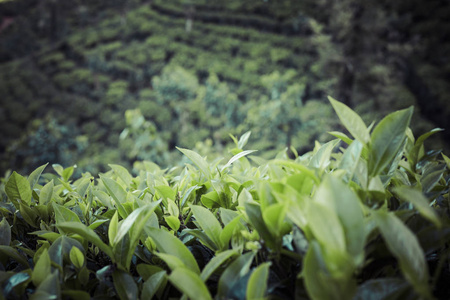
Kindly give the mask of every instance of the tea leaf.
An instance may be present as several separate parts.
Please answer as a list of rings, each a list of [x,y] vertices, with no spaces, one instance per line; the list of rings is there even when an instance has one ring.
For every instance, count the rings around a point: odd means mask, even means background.
[[[198,274],[186,268],[178,268],[171,272],[169,277],[169,281],[180,291],[187,295],[189,298],[194,299],[208,300],[212,298],[205,284]]]
[[[161,271],[152,275],[146,280],[145,281],[142,287],[142,292],[141,299],[153,299],[153,298],[157,292],[160,287],[165,281],[166,273],[167,275],[166,271]]]
[[[49,163],[47,163],[43,165],[34,170],[27,178],[30,185],[31,190],[33,190],[34,187],[39,180],[40,177],[43,171],[48,164]]]
[[[70,251],[70,259],[73,264],[77,269],[81,269],[84,265],[85,261],[84,254],[76,247],[74,245]]]
[[[379,124],[375,128],[372,134],[370,144],[368,165],[369,175],[373,177],[380,174],[381,172],[394,158],[402,145],[406,136],[406,130],[409,125],[413,111],[412,106],[410,108],[398,111],[390,114],[381,120]]]
[[[48,276],[48,274],[51,274],[51,262],[49,254],[47,249],[44,249],[41,254],[39,258],[39,259],[34,267],[31,278],[35,286],[39,286]]]
[[[247,286],[246,295],[247,299],[263,299],[266,293],[267,287],[267,282],[269,274],[269,269],[271,265],[271,262],[265,262],[267,263],[260,264],[252,273],[249,279]]]
[[[394,188],[394,192],[404,201],[412,203],[415,207],[423,216],[436,225],[436,227],[441,228],[442,224],[435,210],[431,207],[429,202],[421,192],[409,187],[404,186],[400,187]]]
[[[128,171],[128,170],[123,167],[119,165],[113,164],[108,164],[108,165],[125,184],[129,186],[132,181],[132,177]]]
[[[196,222],[205,233],[213,242],[216,250],[220,249],[222,244],[220,240],[220,235],[222,231],[222,227],[216,217],[207,209],[201,206],[195,205],[191,205],[190,207],[196,220]]]
[[[367,144],[370,140],[369,130],[360,116],[346,105],[332,98],[332,97],[328,96],[328,98],[339,118],[342,123],[355,139],[359,140],[363,144]]]
[[[206,282],[213,273],[226,261],[232,257],[237,255],[238,253],[234,250],[227,250],[225,251],[220,253],[210,260],[207,264],[202,271],[200,276],[203,281]]]
[[[222,274],[219,280],[217,297],[226,298],[228,293],[233,287],[237,281],[238,281],[245,275],[249,272],[249,269],[255,255],[256,254],[252,252],[248,252],[240,256],[229,265]]]
[[[52,179],[50,182],[49,182],[41,189],[39,197],[39,203],[43,205],[44,205],[50,202],[51,201],[53,196],[54,182]]]
[[[128,215],[128,213],[123,206],[122,203],[126,202],[127,196],[127,194],[125,190],[115,181],[109,178],[105,177],[101,176],[103,177],[100,177],[103,183],[111,196],[114,200],[117,207],[118,211],[122,218],[126,218]]]
[[[0,222],[0,245],[9,246],[11,241],[11,228],[9,224],[6,219],[7,218],[3,218]]]
[[[32,194],[30,184],[27,179],[20,175],[14,171],[9,178],[5,185],[5,191],[8,197],[17,209],[20,209],[18,199],[31,206],[31,200]]]
[[[179,258],[186,266],[188,268],[198,274],[200,274],[200,270],[194,257],[192,254],[182,242],[170,233],[166,231],[160,229],[154,228],[149,228],[148,232],[152,238],[160,252],[170,254],[175,256]]]
[[[202,157],[197,153],[191,150],[177,147],[176,148],[192,161],[207,178],[210,178],[211,173],[209,167],[209,166],[205,159]]]
[[[173,216],[165,216],[164,219],[171,229],[176,232],[179,228],[181,223],[180,224],[180,220],[177,217]]]
[[[138,288],[136,283],[131,275],[123,271],[119,270],[115,270],[112,275],[114,284],[114,286],[118,295],[121,300],[134,300],[138,298]]]
[[[11,258],[22,265],[27,268],[29,268],[29,265],[26,259],[15,249],[9,246],[1,245],[0,246],[0,258],[6,259]]]
[[[381,211],[375,211],[371,213],[386,243],[386,246],[397,259],[403,274],[417,292],[425,298],[430,299],[431,296],[428,284],[428,266],[425,260],[425,256],[416,237],[406,225],[405,225],[392,213]]]
[[[245,150],[247,151],[243,151],[235,155],[228,161],[226,165],[225,165],[221,168],[221,172],[222,172],[227,168],[233,163],[243,157],[247,155],[257,151],[258,150]]]
[[[114,256],[112,251],[110,247],[104,243],[96,233],[91,229],[87,227],[83,224],[76,222],[63,222],[65,223],[60,223],[58,226],[64,230],[66,232],[70,232],[79,234],[81,236],[95,245],[112,259]]]

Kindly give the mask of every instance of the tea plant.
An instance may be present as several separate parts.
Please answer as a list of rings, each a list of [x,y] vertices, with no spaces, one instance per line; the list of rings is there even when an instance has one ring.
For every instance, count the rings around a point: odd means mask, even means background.
[[[283,150],[271,161],[255,156],[255,150],[244,150],[251,132],[236,139],[231,159],[210,161],[190,149],[177,148],[191,163],[165,170],[146,160],[138,165],[138,173],[133,175],[122,166],[110,164],[110,170],[96,178],[87,173],[76,179],[72,178],[74,167],[53,166],[54,173],[43,173],[48,165],[43,165],[26,177],[14,172],[2,184],[0,235],[0,268],[1,299],[102,299],[106,297],[125,299],[167,299],[176,297],[196,299],[252,299],[275,298],[294,299],[385,299],[446,298],[449,294],[448,242],[450,237],[449,200],[450,159],[438,151],[424,151],[423,142],[440,128],[415,138],[409,128],[413,108],[393,112],[378,123],[367,126],[357,114],[344,104],[330,98],[330,102],[351,137],[341,132],[331,132],[337,139],[324,144],[317,143],[313,151],[290,159]]]

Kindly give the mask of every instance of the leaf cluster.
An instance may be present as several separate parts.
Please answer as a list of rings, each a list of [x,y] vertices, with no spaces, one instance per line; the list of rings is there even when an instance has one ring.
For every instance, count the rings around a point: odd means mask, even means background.
[[[143,162],[139,174],[132,174],[121,165],[110,164],[110,170],[95,178],[87,172],[77,179],[72,178],[75,168],[53,165],[53,173],[43,173],[48,165],[42,165],[25,178],[14,171],[4,183],[0,213],[0,283],[4,299],[102,299],[106,297],[124,299],[166,299],[180,297],[184,299],[288,299],[365,299],[369,296],[377,298],[427,299],[444,298],[449,291],[445,284],[448,279],[448,245],[450,237],[449,199],[450,159],[438,151],[424,151],[424,140],[438,130],[434,130],[416,139],[409,128],[413,108],[393,112],[375,125],[367,126],[355,112],[345,105],[331,98],[330,102],[351,137],[341,132],[331,132],[337,139],[324,144],[317,143],[313,151],[290,159],[283,150],[274,159],[266,160],[256,156],[254,150],[244,150],[250,135],[250,131],[239,138],[232,137],[235,144],[231,158],[212,161],[189,149],[177,148],[190,161],[183,167],[163,169],[151,162]]]

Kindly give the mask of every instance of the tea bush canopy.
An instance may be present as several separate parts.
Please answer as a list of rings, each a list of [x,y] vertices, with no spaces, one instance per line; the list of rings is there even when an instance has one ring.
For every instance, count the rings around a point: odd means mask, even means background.
[[[162,299],[267,299],[271,298],[332,299],[403,298],[446,299],[450,292],[447,284],[449,277],[447,244],[450,240],[449,197],[450,159],[440,151],[424,151],[424,140],[440,130],[434,130],[416,138],[409,128],[413,107],[391,113],[372,126],[367,126],[357,113],[346,105],[330,98],[332,106],[351,136],[336,131],[331,133],[339,138],[326,143],[316,143],[313,150],[290,159],[284,149],[269,160],[261,158],[255,150],[245,150],[251,133],[232,138],[234,145],[231,157],[212,160],[186,148],[177,148],[186,158],[184,166],[163,169],[148,160],[136,165],[137,176],[118,164],[110,164],[107,171],[96,177],[87,172],[74,178],[74,167],[44,164],[25,177],[15,172],[2,180],[0,210],[0,281],[3,299],[73,298]]]

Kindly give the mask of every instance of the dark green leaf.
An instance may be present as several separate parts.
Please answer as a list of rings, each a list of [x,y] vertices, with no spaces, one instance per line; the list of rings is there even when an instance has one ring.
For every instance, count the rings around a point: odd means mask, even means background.
[[[0,245],[0,257],[5,258],[10,258],[14,260],[19,263],[25,267],[29,268],[29,265],[26,259],[15,249],[9,246]]]
[[[377,225],[385,241],[388,248],[398,261],[403,274],[417,292],[425,298],[429,299],[431,296],[428,283],[428,266],[425,260],[425,256],[416,237],[409,228],[404,225],[394,214],[383,211],[374,211],[372,214]]]
[[[401,279],[395,278],[381,278],[379,279],[372,279],[365,282],[359,286],[356,294],[353,300],[368,300],[391,299],[395,299],[394,295],[402,292],[406,289],[410,288],[409,284],[405,281]]]
[[[412,203],[422,216],[426,218],[435,224],[439,229],[442,225],[442,224],[435,210],[431,207],[429,202],[421,192],[414,189],[410,187],[402,186],[401,187],[395,188],[394,191],[402,200]]]
[[[112,277],[113,277],[114,286],[118,295],[121,300],[134,300],[138,298],[138,289],[137,285],[132,276],[125,272],[120,270],[115,270],[113,273]]]
[[[219,280],[217,296],[221,298],[227,298],[228,293],[233,287],[237,281],[238,281],[245,275],[249,272],[250,266],[256,253],[249,252],[240,256],[229,265],[222,274]]]
[[[11,228],[9,224],[5,218],[3,218],[0,222],[0,245],[9,246],[11,241]]]

